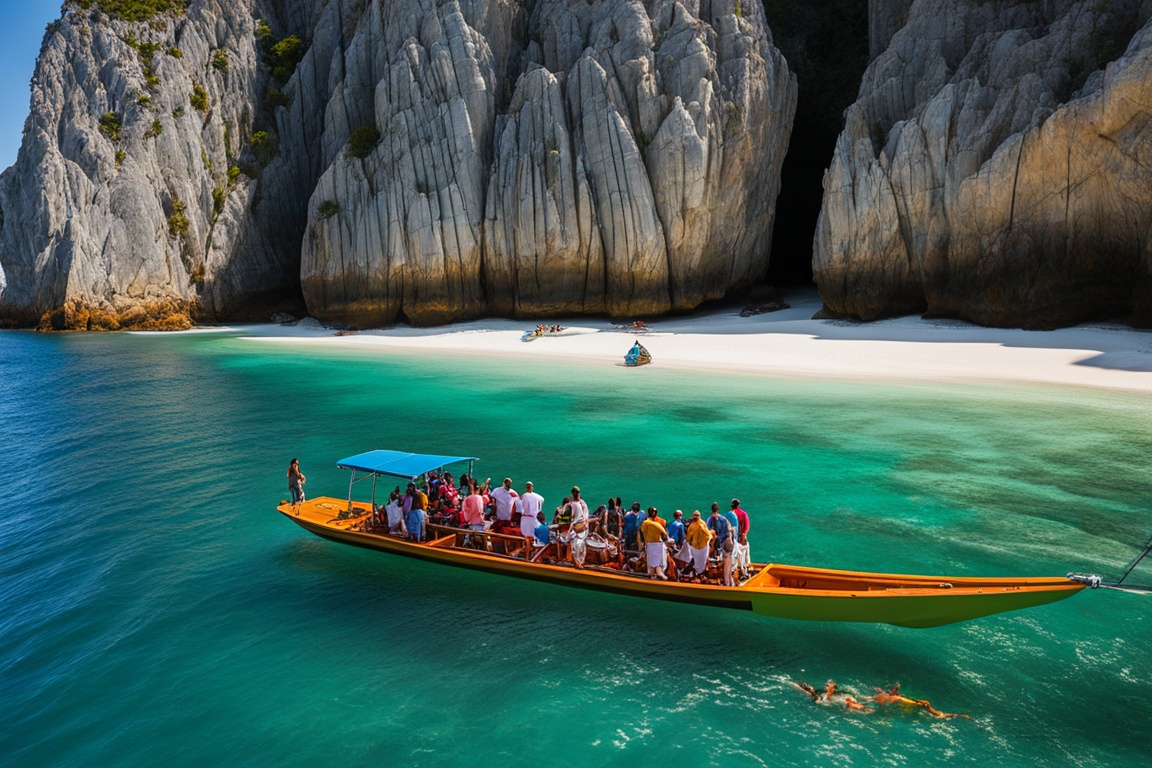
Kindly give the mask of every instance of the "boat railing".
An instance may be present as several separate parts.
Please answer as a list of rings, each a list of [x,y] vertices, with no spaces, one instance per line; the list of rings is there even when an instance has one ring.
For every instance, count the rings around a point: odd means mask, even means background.
[[[438,524],[429,524],[428,529],[431,538],[437,539],[437,543],[449,537],[455,537],[451,543],[455,548],[470,549],[527,560],[531,560],[537,548],[532,545],[534,538],[510,534],[497,533],[489,531],[460,528]]]

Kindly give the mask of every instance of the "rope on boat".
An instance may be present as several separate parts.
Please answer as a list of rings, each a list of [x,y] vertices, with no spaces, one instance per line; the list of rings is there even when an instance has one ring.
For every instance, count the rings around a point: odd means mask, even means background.
[[[1127,568],[1121,578],[1115,582],[1105,582],[1099,575],[1085,575],[1070,573],[1066,575],[1070,580],[1082,583],[1092,589],[1103,588],[1139,594],[1152,594],[1152,586],[1132,585],[1122,584],[1139,563],[1152,551],[1152,538],[1148,539],[1142,551]]]

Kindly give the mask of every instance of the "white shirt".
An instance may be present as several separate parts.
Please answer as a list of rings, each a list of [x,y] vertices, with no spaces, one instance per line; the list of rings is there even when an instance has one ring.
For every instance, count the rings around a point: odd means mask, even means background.
[[[390,527],[398,526],[403,518],[403,510],[401,504],[397,501],[391,501],[386,506],[387,519]]]
[[[529,516],[535,521],[538,514],[543,510],[544,497],[534,492],[527,492],[520,497],[522,501],[522,514]]]
[[[581,499],[579,500],[573,500],[570,505],[571,515],[571,522],[573,524],[582,519],[586,521],[589,516],[588,505]]]
[[[496,516],[498,520],[506,521],[511,520],[514,495],[512,491],[501,486],[489,492],[489,496],[495,501],[496,507]]]

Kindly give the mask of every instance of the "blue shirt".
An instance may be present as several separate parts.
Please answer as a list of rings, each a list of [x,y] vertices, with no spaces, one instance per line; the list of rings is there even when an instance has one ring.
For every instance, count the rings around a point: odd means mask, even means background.
[[[731,525],[723,514],[718,516],[709,516],[707,523],[707,527],[715,532],[716,536],[716,545],[721,546],[728,537],[731,530]]]
[[[631,510],[623,516],[623,528],[622,533],[626,538],[630,538],[638,530],[640,520],[638,515],[635,511]]]
[[[543,544],[548,544],[550,540],[550,530],[549,526],[543,523],[538,523],[534,529],[534,534],[538,543]]]
[[[675,541],[678,546],[682,546],[685,538],[686,527],[682,520],[673,519],[666,528],[669,538]]]
[[[730,510],[721,513],[722,516],[727,519],[731,526],[734,533],[739,531],[739,520],[734,511]]]

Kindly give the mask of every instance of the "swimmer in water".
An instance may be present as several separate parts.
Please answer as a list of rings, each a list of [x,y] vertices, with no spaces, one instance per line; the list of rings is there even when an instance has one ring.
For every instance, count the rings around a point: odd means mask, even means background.
[[[883,706],[889,704],[897,704],[907,709],[922,708],[926,710],[934,717],[938,719],[945,719],[957,717],[972,719],[969,715],[942,712],[936,709],[926,700],[917,700],[901,695],[898,682],[888,691],[877,688],[875,695],[870,698],[877,704]]]
[[[793,687],[809,696],[814,703],[843,704],[847,709],[852,710],[868,712],[875,710],[862,704],[851,695],[839,690],[834,680],[828,680],[823,690],[819,690],[805,682],[798,683],[790,682]]]

